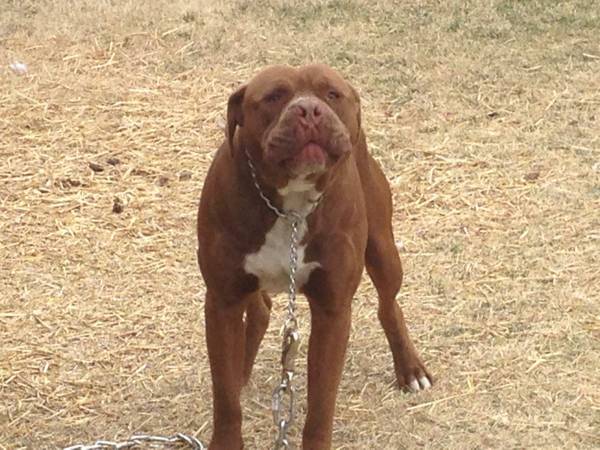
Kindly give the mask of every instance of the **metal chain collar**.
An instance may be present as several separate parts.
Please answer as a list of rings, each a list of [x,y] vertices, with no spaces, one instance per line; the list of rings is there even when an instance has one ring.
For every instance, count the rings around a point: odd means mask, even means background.
[[[283,327],[282,355],[281,359],[282,371],[280,384],[274,389],[272,396],[272,407],[273,419],[277,429],[277,434],[274,445],[274,450],[289,449],[291,445],[287,436],[289,429],[295,418],[295,389],[292,382],[295,374],[295,360],[299,349],[300,337],[296,315],[296,275],[298,263],[299,228],[302,221],[316,209],[322,197],[313,202],[309,211],[303,215],[295,211],[282,211],[274,205],[264,193],[258,181],[255,167],[248,152],[246,151],[248,163],[254,184],[260,196],[268,207],[279,217],[287,220],[290,224],[290,250],[289,281],[287,314]],[[140,434],[134,435],[125,441],[116,442],[105,440],[101,440],[89,445],[79,444],[64,448],[63,450],[116,450],[141,448],[144,443],[167,445],[182,443],[187,443],[192,450],[208,450],[197,438],[182,433],[178,433],[170,437]],[[287,396],[287,407],[284,406]]]
[[[245,152],[253,181],[254,186],[255,186],[259,195],[265,203],[267,207],[279,217],[286,219],[291,223],[297,220],[298,224],[314,211],[322,199],[323,195],[321,195],[315,200],[308,200],[311,204],[311,208],[304,214],[294,211],[283,211],[273,204],[266,194],[263,191],[258,180],[256,169],[251,157],[246,148]]]

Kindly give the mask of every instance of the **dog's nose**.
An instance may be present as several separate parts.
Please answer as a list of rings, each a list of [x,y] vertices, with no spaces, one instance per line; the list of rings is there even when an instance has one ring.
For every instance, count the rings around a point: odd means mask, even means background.
[[[318,124],[321,119],[323,111],[322,112],[322,107],[317,99],[305,98],[299,98],[293,105],[295,112],[305,121],[309,123]]]

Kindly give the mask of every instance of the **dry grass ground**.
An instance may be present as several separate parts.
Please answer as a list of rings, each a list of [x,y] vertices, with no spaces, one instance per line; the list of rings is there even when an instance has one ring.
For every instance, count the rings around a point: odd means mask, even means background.
[[[169,434],[182,430],[205,439],[210,435],[210,384],[203,329],[203,285],[195,262],[195,208],[208,164],[220,140],[226,98],[235,86],[267,63],[324,61],[342,70],[361,92],[369,146],[384,167],[394,189],[396,237],[402,240],[406,280],[400,296],[418,346],[438,381],[434,390],[413,397],[395,390],[390,355],[377,321],[374,291],[367,279],[356,294],[353,327],[335,423],[335,449],[415,449],[599,448],[600,438],[600,8],[596,1],[414,1],[239,1],[211,7],[210,2],[128,1],[0,0],[0,449],[49,449],[102,438],[121,439],[136,431]],[[246,448],[269,449],[273,431],[269,408],[270,394],[278,376],[279,328],[284,300],[279,300],[244,403]],[[16,59],[28,63],[29,75],[17,76],[7,66]],[[305,377],[300,376],[300,409],[304,411]],[[303,303],[299,311],[306,335],[307,309]],[[302,422],[293,428],[296,442]],[[112,212],[116,201],[123,212]]]

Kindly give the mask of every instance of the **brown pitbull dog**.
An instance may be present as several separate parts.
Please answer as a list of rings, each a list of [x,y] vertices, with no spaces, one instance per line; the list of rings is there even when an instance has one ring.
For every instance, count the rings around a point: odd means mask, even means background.
[[[211,450],[242,450],[240,391],[249,378],[257,351],[268,325],[271,306],[269,295],[287,291],[289,280],[290,222],[275,214],[260,193],[281,211],[293,211],[304,216],[299,228],[298,267],[296,277],[299,290],[307,297],[311,313],[311,332],[308,348],[308,405],[302,443],[305,450],[330,449],[336,395],[343,367],[351,320],[351,302],[365,266],[377,290],[379,299],[378,315],[391,349],[397,381],[401,387],[416,391],[430,388],[432,380],[410,339],[402,312],[395,299],[402,283],[402,269],[392,231],[392,201],[388,183],[381,168],[368,152],[362,122],[358,92],[334,70],[324,65],[308,65],[303,67],[274,66],[265,69],[231,95],[227,110],[227,139],[216,153],[204,185],[198,213],[199,264],[207,287],[205,309],[206,337],[212,377],[214,416]],[[249,160],[255,168],[255,185]]]

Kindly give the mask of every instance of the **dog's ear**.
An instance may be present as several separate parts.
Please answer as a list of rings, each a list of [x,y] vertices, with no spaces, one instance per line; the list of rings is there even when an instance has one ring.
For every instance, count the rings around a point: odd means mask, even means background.
[[[242,105],[247,85],[242,85],[229,97],[227,109],[227,125],[226,134],[231,153],[234,149],[234,138],[236,127],[243,126],[244,122],[242,107]]]
[[[357,122],[357,131],[360,135],[361,129],[362,131],[361,116],[361,104],[360,97],[358,93],[354,87],[349,83],[347,83],[354,98],[357,106],[356,120]]]

